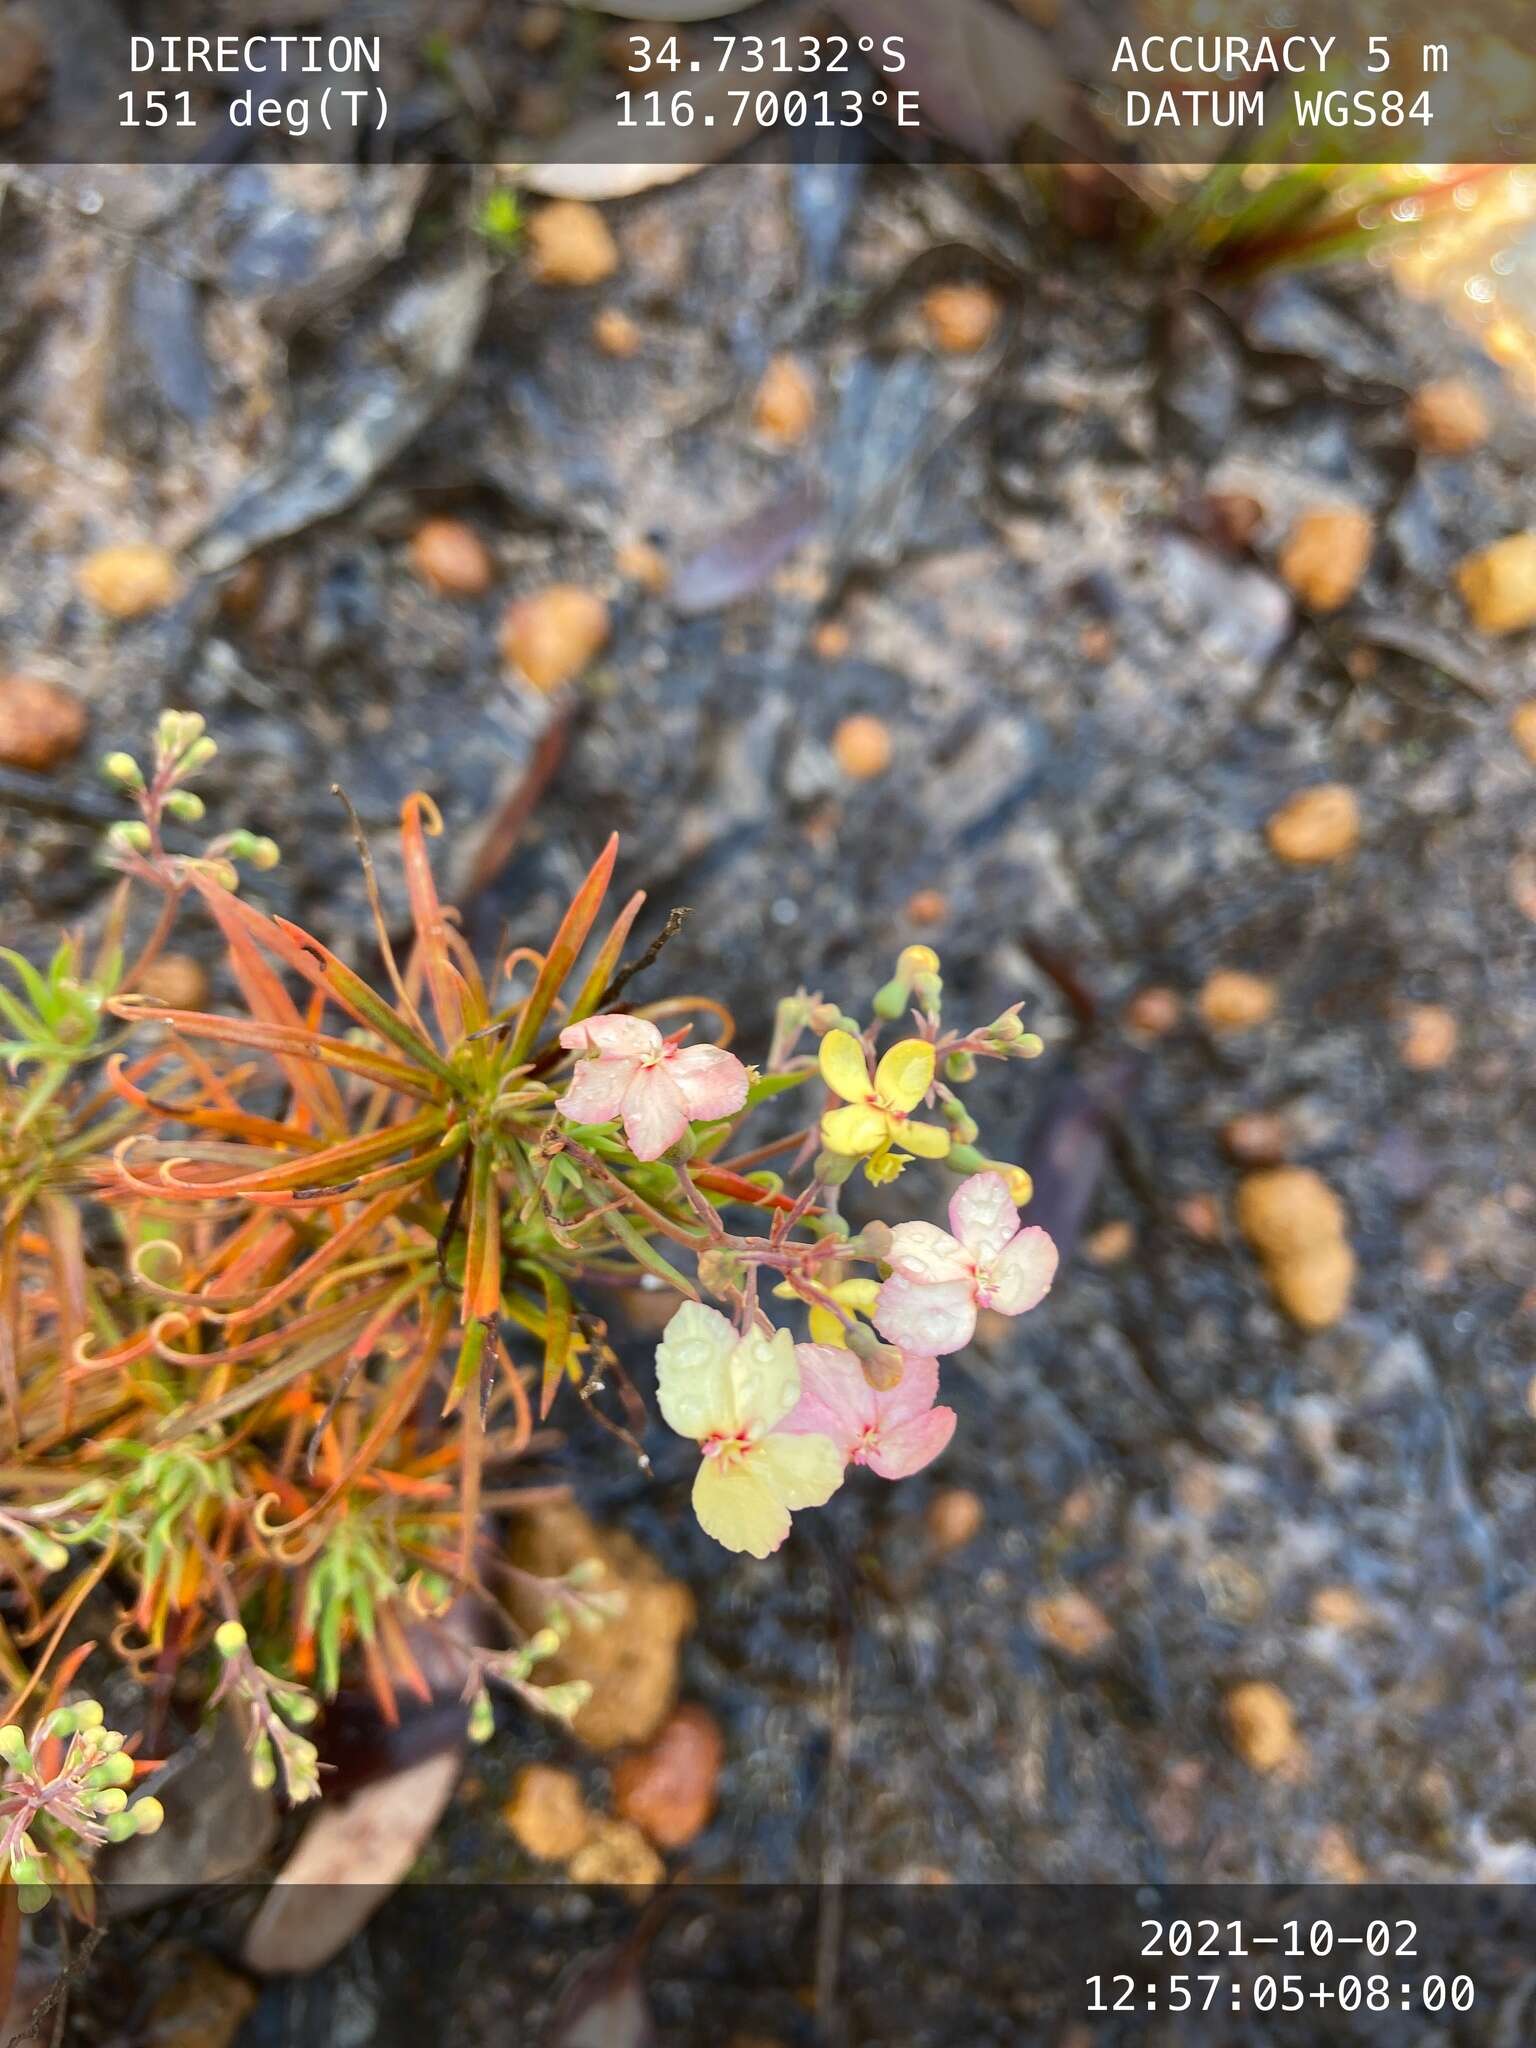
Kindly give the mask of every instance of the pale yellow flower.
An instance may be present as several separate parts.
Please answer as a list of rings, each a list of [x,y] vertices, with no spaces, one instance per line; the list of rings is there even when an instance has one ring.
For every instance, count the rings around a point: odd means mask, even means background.
[[[704,1531],[727,1549],[763,1558],[778,1548],[790,1531],[791,1511],[824,1504],[842,1482],[844,1459],[831,1441],[819,1433],[788,1433],[781,1427],[801,1397],[796,1351],[787,1331],[738,1333],[724,1316],[702,1304],[687,1301],[672,1315],[657,1351],[658,1406],[671,1429],[696,1441],[702,1454],[692,1493],[694,1510]]]

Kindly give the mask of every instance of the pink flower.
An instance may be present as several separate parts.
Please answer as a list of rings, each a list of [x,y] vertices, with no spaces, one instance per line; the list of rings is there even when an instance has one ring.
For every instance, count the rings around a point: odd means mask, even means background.
[[[938,1364],[934,1358],[903,1354],[904,1371],[901,1382],[887,1393],[871,1389],[853,1352],[835,1345],[801,1344],[795,1347],[801,1382],[800,1400],[780,1426],[785,1433],[830,1437],[846,1463],[865,1464],[888,1481],[907,1477],[927,1466],[947,1445],[957,1424],[953,1409],[933,1406],[938,1389]]]
[[[989,1171],[968,1177],[952,1198],[948,1211],[953,1234],[921,1221],[899,1225],[892,1231],[891,1274],[878,1295],[873,1319],[882,1335],[898,1346],[938,1356],[958,1350],[973,1336],[978,1309],[988,1308],[1010,1317],[1035,1307],[1051,1288],[1059,1258],[1051,1237],[1040,1227],[1019,1228],[1018,1215],[1003,1175]]]
[[[731,1116],[744,1106],[749,1085],[746,1067],[730,1053],[716,1046],[683,1044],[676,1038],[664,1039],[654,1023],[628,1015],[595,1016],[561,1030],[560,1044],[568,1050],[592,1055],[576,1063],[566,1092],[556,1105],[567,1119],[580,1124],[599,1124],[621,1116],[627,1144],[637,1160],[656,1160],[683,1136],[691,1121]]]

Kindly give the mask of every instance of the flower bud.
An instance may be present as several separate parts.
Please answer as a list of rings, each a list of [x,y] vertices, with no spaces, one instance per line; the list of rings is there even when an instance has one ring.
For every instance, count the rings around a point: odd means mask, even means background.
[[[13,1881],[19,1885],[38,1885],[44,1883],[44,1871],[40,1859],[34,1855],[23,1854],[12,1858],[10,1868]]]
[[[789,1046],[806,1027],[810,1020],[812,1005],[808,997],[801,994],[780,999],[776,1006],[773,1038],[776,1045]]]
[[[33,1762],[23,1731],[17,1723],[10,1723],[0,1728],[0,1760],[13,1769],[30,1772],[33,1768]]]
[[[988,1163],[973,1144],[963,1142],[952,1147],[943,1163],[953,1172],[967,1175],[985,1170]]]
[[[946,1123],[950,1126],[954,1139],[963,1146],[973,1145],[978,1135],[978,1126],[965,1107],[958,1099],[950,1097],[941,1102],[941,1111]]]
[[[275,1703],[291,1723],[299,1727],[308,1726],[316,1720],[320,1711],[318,1703],[307,1694],[285,1693],[277,1695]]]
[[[180,821],[190,823],[197,822],[205,816],[206,808],[202,798],[193,791],[185,789],[172,789],[165,798],[165,808],[169,814]]]
[[[217,744],[212,738],[201,737],[186,749],[180,765],[179,774],[183,779],[205,768],[218,754]]]
[[[548,1713],[568,1722],[585,1706],[591,1695],[592,1685],[586,1680],[570,1680],[554,1686],[540,1689],[538,1694],[539,1702]]]
[[[213,1643],[220,1656],[227,1660],[237,1655],[246,1648],[248,1641],[247,1631],[238,1620],[232,1619],[224,1622],[214,1631]]]
[[[121,1812],[127,1808],[127,1792],[122,1786],[109,1786],[95,1792],[89,1800],[93,1811],[100,1816],[105,1817]]]
[[[856,1037],[860,1036],[862,1028],[858,1021],[850,1018],[834,1004],[822,1002],[811,1006],[808,1020],[811,1030],[821,1037],[833,1029],[841,1029]]]
[[[107,835],[108,846],[113,852],[146,854],[151,850],[152,840],[148,825],[141,820],[120,820],[110,826]]]
[[[561,1636],[553,1627],[545,1626],[537,1631],[529,1640],[525,1648],[531,1660],[536,1662],[555,1654],[561,1646]]]
[[[880,987],[872,1001],[872,1008],[875,1015],[886,1021],[898,1021],[905,1013],[910,1003],[910,984],[898,976]]]
[[[232,859],[244,861],[259,871],[266,871],[276,866],[280,859],[280,851],[273,840],[241,828],[230,834],[225,843],[225,850]]]
[[[93,1698],[84,1698],[74,1703],[74,1710],[78,1725],[84,1729],[99,1729],[103,1726],[105,1714],[101,1703]]]
[[[53,1572],[63,1570],[69,1564],[69,1550],[54,1538],[33,1530],[21,1531],[23,1544],[29,1554],[45,1571]]]
[[[275,1758],[270,1740],[264,1734],[257,1743],[251,1754],[251,1781],[256,1790],[269,1790],[275,1785],[277,1774]]]
[[[493,1703],[487,1689],[482,1686],[477,1692],[471,1705],[468,1726],[468,1738],[477,1745],[489,1741],[494,1732],[495,1720]]]
[[[697,1268],[700,1285],[708,1292],[722,1297],[745,1286],[748,1272],[746,1262],[738,1254],[712,1247],[700,1255]]]
[[[904,1360],[899,1348],[881,1343],[869,1356],[860,1356],[860,1364],[867,1384],[877,1392],[888,1392],[900,1385],[904,1374]]]
[[[78,1720],[72,1708],[66,1706],[55,1710],[44,1724],[42,1732],[47,1735],[63,1738],[67,1738],[75,1733],[78,1726]]]
[[[107,1755],[102,1762],[90,1771],[85,1781],[88,1788],[107,1787],[121,1787],[131,1783],[134,1773],[134,1766],[131,1758],[120,1750]]]
[[[1009,1195],[1016,1207],[1023,1208],[1031,1201],[1033,1193],[1033,1179],[1023,1168],[1008,1162],[993,1160],[985,1160],[983,1169],[1001,1174],[1008,1185]]]
[[[101,764],[102,773],[110,780],[129,790],[142,790],[145,785],[142,771],[133,756],[123,751],[116,751],[105,756]]]
[[[889,1260],[892,1248],[892,1230],[883,1220],[876,1219],[866,1224],[857,1237],[850,1242],[849,1250],[852,1255],[883,1263]]]
[[[106,1817],[104,1825],[108,1842],[116,1844],[129,1840],[137,1831],[137,1824],[134,1816],[137,1809],[132,1809],[127,1811]]]
[[[127,1817],[134,1821],[134,1832],[141,1836],[149,1836],[158,1832],[164,1821],[164,1810],[159,1800],[151,1796],[143,1796],[127,1810]]]
[[[849,1179],[859,1162],[856,1157],[840,1154],[824,1148],[817,1156],[814,1169],[814,1177],[817,1182],[829,1188],[842,1185]]]
[[[975,1079],[977,1071],[975,1056],[967,1050],[948,1053],[945,1063],[945,1078],[953,1084],[966,1084]]]
[[[51,1895],[50,1889],[46,1884],[22,1886],[18,1888],[18,1908],[25,1915],[31,1915],[43,1909],[49,1902]]]

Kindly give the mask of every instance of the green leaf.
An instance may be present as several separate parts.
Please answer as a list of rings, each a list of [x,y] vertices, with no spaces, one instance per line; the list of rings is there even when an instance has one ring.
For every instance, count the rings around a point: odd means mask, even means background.
[[[643,1268],[652,1273],[690,1300],[696,1301],[700,1298],[694,1285],[675,1269],[655,1248],[636,1225],[620,1209],[612,1209],[602,1220]]]
[[[803,1069],[780,1073],[760,1075],[750,1084],[746,1100],[746,1108],[750,1110],[765,1101],[794,1089],[817,1077],[818,1069],[812,1065]]]
[[[542,1422],[548,1413],[562,1376],[571,1370],[572,1305],[570,1291],[561,1277],[548,1268],[541,1268],[539,1276],[543,1287],[546,1305],[544,1358],[540,1390],[539,1418]]]

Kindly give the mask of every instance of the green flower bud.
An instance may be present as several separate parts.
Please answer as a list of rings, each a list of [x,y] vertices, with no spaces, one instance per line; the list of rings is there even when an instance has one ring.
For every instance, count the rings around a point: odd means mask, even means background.
[[[817,1156],[814,1169],[814,1177],[816,1181],[828,1187],[842,1186],[850,1178],[859,1163],[856,1157],[840,1154],[824,1148]]]
[[[477,1692],[471,1705],[468,1726],[469,1739],[476,1744],[482,1744],[488,1741],[494,1732],[495,1719],[493,1703],[487,1689],[482,1686]]]
[[[865,1225],[857,1239],[851,1241],[849,1248],[854,1255],[882,1262],[888,1261],[892,1247],[892,1232],[889,1225],[877,1219]]]
[[[239,1621],[231,1619],[224,1622],[214,1631],[213,1644],[222,1658],[229,1659],[236,1656],[245,1649],[248,1642],[247,1632]]]
[[[963,1142],[952,1147],[944,1162],[951,1172],[967,1175],[985,1170],[988,1162],[972,1143]]]
[[[152,840],[148,825],[141,820],[121,820],[109,827],[107,835],[108,846],[113,852],[146,854],[151,850]]]
[[[947,1055],[945,1063],[945,1078],[952,1083],[964,1084],[974,1080],[977,1072],[977,1063],[974,1055],[968,1051],[956,1051]]]
[[[143,773],[133,756],[123,751],[116,751],[105,756],[101,763],[101,770],[106,778],[129,790],[142,790],[145,786]]]
[[[275,867],[280,859],[280,851],[274,841],[241,828],[229,835],[226,844],[226,851],[232,859],[243,861],[260,871],[266,871]]]
[[[538,1690],[539,1704],[551,1715],[566,1721],[572,1720],[590,1698],[592,1691],[591,1684],[584,1680],[573,1680]]]
[[[904,1015],[909,1005],[911,997],[910,983],[898,976],[881,986],[873,998],[872,1007],[875,1014],[885,1021],[895,1021]]]
[[[127,1792],[120,1786],[111,1786],[94,1793],[90,1802],[93,1811],[104,1817],[123,1811],[127,1806]]]
[[[159,1800],[147,1795],[137,1800],[127,1811],[125,1817],[133,1820],[135,1833],[140,1836],[149,1836],[158,1832],[164,1821],[164,1810]]]
[[[199,821],[205,816],[206,808],[202,798],[193,791],[185,789],[175,789],[170,791],[165,800],[165,808],[172,816],[181,821],[190,823]]]
[[[306,1726],[315,1721],[320,1711],[318,1703],[312,1698],[303,1694],[284,1693],[277,1696],[276,1704],[289,1721],[296,1726]]]
[[[52,1572],[63,1570],[69,1563],[69,1550],[53,1538],[31,1530],[27,1530],[22,1533],[23,1545],[31,1556],[45,1571]]]
[[[849,1017],[834,1004],[824,1001],[811,1006],[808,1017],[810,1027],[819,1037],[834,1029],[842,1029],[857,1037],[861,1035],[862,1028],[858,1021]]]
[[[39,1885],[45,1883],[45,1873],[40,1859],[36,1855],[23,1854],[12,1857],[10,1867],[13,1880],[19,1885]]]
[[[74,1703],[74,1709],[79,1727],[89,1729],[98,1729],[102,1727],[105,1719],[104,1710],[100,1702],[92,1698],[86,1698]]]
[[[251,1782],[257,1790],[269,1790],[275,1785],[277,1774],[276,1761],[270,1740],[263,1734],[253,1751],[251,1758]]]
[[[179,768],[179,777],[186,778],[198,772],[209,764],[218,754],[217,744],[212,738],[200,737],[186,749]]]
[[[131,1784],[134,1774],[134,1765],[132,1759],[122,1751],[118,1750],[107,1755],[104,1759],[90,1774],[88,1782],[96,1782],[111,1787],[122,1787]]]
[[[954,1098],[946,1098],[941,1105],[941,1112],[955,1139],[963,1146],[973,1145],[979,1134],[977,1124],[960,1101]]]
[[[698,1262],[698,1276],[700,1284],[706,1291],[721,1297],[745,1285],[747,1274],[746,1262],[739,1255],[712,1247],[700,1255]]]
[[[135,1815],[137,1808],[104,1817],[103,1826],[107,1839],[110,1843],[119,1844],[132,1838],[138,1830]]]
[[[0,1728],[0,1760],[13,1769],[30,1772],[33,1768],[33,1761],[23,1732],[18,1724],[10,1723]]]
[[[78,1719],[73,1709],[66,1706],[55,1710],[44,1724],[43,1730],[45,1734],[62,1738],[66,1738],[74,1734],[78,1726]]]
[[[562,1639],[561,1634],[553,1626],[545,1626],[536,1632],[524,1648],[532,1661],[536,1662],[555,1654],[560,1648]]]
[[[31,1915],[43,1909],[49,1902],[51,1895],[49,1887],[45,1884],[18,1887],[18,1908],[24,1915]]]

